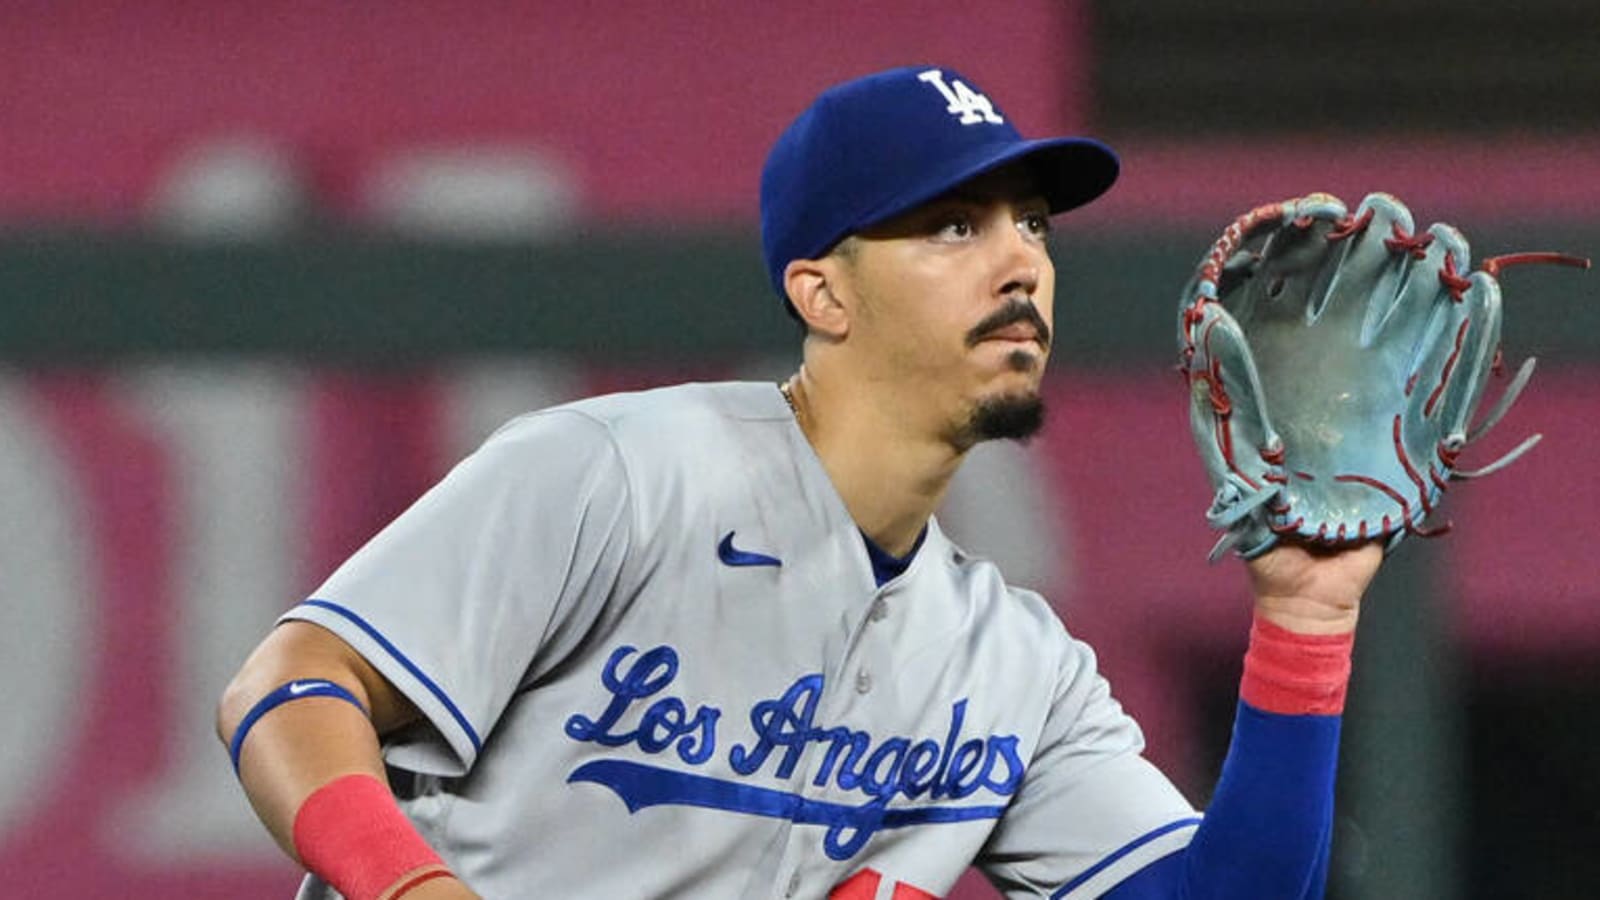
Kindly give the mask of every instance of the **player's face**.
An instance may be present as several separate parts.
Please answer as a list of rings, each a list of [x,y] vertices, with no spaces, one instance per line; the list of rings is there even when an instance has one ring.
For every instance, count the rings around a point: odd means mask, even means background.
[[[948,437],[965,446],[987,438],[1030,436],[1043,420],[1038,388],[1049,352],[1053,315],[1054,270],[1047,246],[1049,207],[1022,170],[1008,169],[975,180],[930,203],[859,235],[846,249],[849,286],[856,300],[850,340],[876,360],[879,377],[905,379],[950,429]]]

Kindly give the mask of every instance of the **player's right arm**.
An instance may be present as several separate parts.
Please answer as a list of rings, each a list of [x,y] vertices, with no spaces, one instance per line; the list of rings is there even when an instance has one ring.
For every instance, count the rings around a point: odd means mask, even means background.
[[[386,784],[379,738],[421,717],[413,705],[344,641],[314,623],[287,621],[275,628],[252,653],[224,692],[217,711],[217,735],[236,757],[239,778],[255,812],[280,846],[292,858],[336,886],[350,874],[317,870],[319,858],[332,855],[341,866],[366,867],[355,875],[369,884],[399,872],[376,896],[391,900],[407,883],[418,882],[404,893],[406,900],[449,900],[476,896],[452,876],[432,874],[443,865],[418,855],[425,847],[415,831],[395,837],[394,829],[411,829],[390,795],[372,786]],[[381,818],[388,826],[356,846],[327,844],[355,837],[355,831],[340,821],[354,806],[363,817],[362,828]],[[349,696],[315,693],[334,684]],[[362,804],[387,804],[387,808],[361,809]],[[355,858],[363,853],[375,857],[366,861]],[[242,724],[246,730],[235,747]]]
[[[632,519],[627,474],[608,425],[585,413],[560,407],[523,417],[505,426],[335,570],[313,595],[289,610],[246,662],[222,697],[217,723],[250,801],[278,844],[295,860],[346,897],[393,899],[392,885],[445,866],[397,806],[385,780],[385,766],[429,775],[462,776],[474,770],[484,739],[521,688],[580,644],[602,612],[627,551]],[[434,878],[405,893],[405,900],[471,896],[455,879]],[[427,833],[449,854],[449,835],[429,829]]]

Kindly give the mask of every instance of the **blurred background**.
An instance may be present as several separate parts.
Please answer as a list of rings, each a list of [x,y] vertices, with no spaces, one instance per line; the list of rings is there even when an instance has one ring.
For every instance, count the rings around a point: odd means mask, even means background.
[[[942,516],[959,539],[1053,599],[1072,631],[1094,643],[1118,694],[1146,728],[1151,754],[1198,804],[1206,801],[1227,741],[1249,605],[1237,565],[1205,566],[1207,488],[1187,438],[1185,389],[1173,371],[1176,294],[1191,265],[1230,218],[1260,203],[1325,189],[1354,204],[1370,189],[1397,193],[1420,219],[1459,224],[1481,255],[1533,249],[1600,253],[1600,6],[1578,0],[1472,5],[1431,0],[1360,2],[1018,0],[1008,3],[820,2],[256,2],[12,0],[0,7],[0,660],[6,728],[0,740],[0,864],[9,897],[288,898],[298,878],[248,812],[210,725],[215,695],[274,618],[508,416],[584,394],[695,379],[782,378],[797,364],[796,334],[763,281],[756,227],[756,185],[763,154],[784,124],[827,84],[889,65],[932,62],[964,73],[1028,134],[1092,133],[1122,152],[1125,175],[1105,200],[1058,222],[1058,331],[1047,433],[1029,446],[980,449]],[[1600,836],[1600,571],[1592,541],[1600,522],[1600,275],[1534,266],[1505,274],[1507,361],[1542,358],[1527,396],[1466,463],[1475,466],[1538,430],[1545,443],[1507,473],[1451,491],[1447,538],[1407,541],[1385,567],[1364,614],[1344,747],[1332,895],[1338,898],[1593,898]],[[953,896],[996,896],[973,876]]]

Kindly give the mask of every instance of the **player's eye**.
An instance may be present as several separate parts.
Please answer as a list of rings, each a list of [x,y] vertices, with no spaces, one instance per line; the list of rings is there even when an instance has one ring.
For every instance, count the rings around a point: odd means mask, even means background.
[[[953,212],[937,220],[935,234],[940,240],[962,240],[972,236],[976,230],[971,216],[964,212]]]
[[[1048,213],[1042,210],[1035,210],[1024,213],[1018,221],[1018,226],[1025,234],[1042,239],[1048,236],[1052,228]]]

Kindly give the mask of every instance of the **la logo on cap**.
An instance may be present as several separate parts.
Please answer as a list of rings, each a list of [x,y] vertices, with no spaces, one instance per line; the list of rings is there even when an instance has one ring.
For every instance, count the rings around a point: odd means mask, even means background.
[[[947,112],[958,117],[959,124],[969,125],[985,122],[993,124],[1003,123],[1003,118],[996,113],[990,100],[981,93],[974,91],[960,79],[954,79],[949,85],[945,82],[942,71],[938,69],[930,69],[919,73],[918,78],[936,88],[947,102]]]

